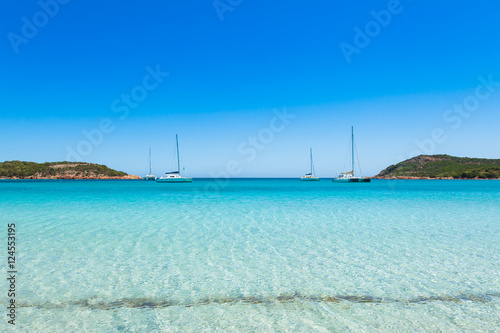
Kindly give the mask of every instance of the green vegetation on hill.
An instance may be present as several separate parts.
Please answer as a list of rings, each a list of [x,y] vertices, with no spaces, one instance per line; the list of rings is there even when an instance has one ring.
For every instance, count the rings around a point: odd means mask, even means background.
[[[127,176],[127,174],[123,172],[111,169],[104,165],[79,162],[54,162],[40,163],[20,161],[7,161],[0,164],[0,178],[85,178],[114,177],[120,177]]]
[[[392,165],[380,172],[375,178],[433,178],[475,179],[500,179],[500,159],[464,158],[445,155],[421,155],[416,157],[406,160],[395,165]]]

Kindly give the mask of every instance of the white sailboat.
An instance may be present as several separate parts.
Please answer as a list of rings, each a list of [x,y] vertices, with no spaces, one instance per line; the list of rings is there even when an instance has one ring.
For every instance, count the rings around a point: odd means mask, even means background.
[[[354,148],[355,150],[354,142],[353,127],[351,127],[351,151],[352,167],[351,171],[343,172],[340,173],[340,175],[332,180],[334,182],[338,182],[345,183],[350,182],[354,183],[363,182],[371,182],[370,178],[360,177],[356,177],[354,172],[355,168],[354,155]]]
[[[180,163],[179,152],[178,135],[176,135],[177,157],[177,162],[178,166],[177,171],[167,172],[166,172],[164,176],[161,177],[156,179],[157,184],[158,183],[188,183],[192,182],[192,178],[186,177],[182,177],[180,174]]]
[[[144,178],[144,180],[150,181],[151,180],[156,180],[156,178],[154,174],[152,174],[152,167],[151,152],[151,148],[149,148],[149,174],[147,174]]]
[[[312,148],[310,148],[310,167],[311,165],[310,173],[305,174],[300,180],[303,181],[319,181],[320,179],[319,177],[315,177],[314,174],[315,173],[314,168],[312,153]]]

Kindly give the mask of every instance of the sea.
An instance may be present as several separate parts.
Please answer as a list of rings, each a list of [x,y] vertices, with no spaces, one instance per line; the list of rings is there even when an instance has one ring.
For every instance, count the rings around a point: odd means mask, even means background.
[[[151,181],[114,180],[30,180],[0,181],[0,200],[2,267],[0,332],[19,332],[500,332],[500,180],[374,180],[370,183],[338,184],[326,179],[316,182],[304,182],[297,179],[195,179],[192,183],[162,184]],[[8,296],[11,283],[7,257],[15,254],[15,297]],[[8,226],[14,224],[15,253],[7,254]],[[9,303],[15,301],[15,325],[9,322]]]

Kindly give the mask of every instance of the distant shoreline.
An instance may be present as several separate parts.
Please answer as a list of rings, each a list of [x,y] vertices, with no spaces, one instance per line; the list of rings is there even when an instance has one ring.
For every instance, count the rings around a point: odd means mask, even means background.
[[[143,180],[143,177],[138,176],[134,175],[126,175],[128,176],[106,177],[26,177],[22,178],[16,177],[1,177],[0,180]]]
[[[480,179],[500,179],[500,159],[470,158],[445,155],[420,155],[401,162],[395,165],[391,165],[372,178],[381,179]]]
[[[52,179],[56,180],[61,179],[89,180],[106,179],[141,179],[143,178],[135,175],[130,175],[124,172],[111,169],[104,165],[82,162],[49,162],[41,163],[22,161],[6,161],[0,164],[0,179],[8,179],[12,180],[19,179],[34,179],[47,180]]]
[[[0,181],[53,181],[62,180],[69,181],[73,180],[78,181],[83,181],[87,180],[91,181],[100,180],[113,180],[136,181],[141,181],[145,178],[131,174],[129,177],[117,177],[95,178],[24,178],[0,178]],[[365,177],[374,180],[450,180],[462,181],[465,180],[480,180],[484,181],[491,180],[500,180],[500,178],[450,178],[408,177],[391,178],[373,177]],[[192,178],[199,181],[208,181],[227,180],[227,181],[236,180],[300,180],[300,178],[294,177],[252,177],[230,178],[210,178],[202,177],[198,178],[194,177]],[[320,179],[324,182],[331,182],[335,177],[324,177]],[[308,184],[310,183],[300,182],[304,184]],[[156,182],[150,181],[152,183]]]
[[[371,177],[371,179],[388,180],[500,180],[500,178],[463,178],[443,177],[433,177],[435,178],[427,177]]]
[[[365,178],[385,180],[500,180],[500,159],[463,158],[446,155],[420,155],[388,167],[376,175]],[[83,162],[49,162],[41,163],[22,161],[6,161],[0,163],[0,180],[142,180],[143,176],[131,175],[124,172],[111,169],[105,165]],[[216,178],[204,177],[196,178],[201,180],[234,179],[300,179],[296,177],[264,177]],[[324,177],[324,181],[335,178]]]

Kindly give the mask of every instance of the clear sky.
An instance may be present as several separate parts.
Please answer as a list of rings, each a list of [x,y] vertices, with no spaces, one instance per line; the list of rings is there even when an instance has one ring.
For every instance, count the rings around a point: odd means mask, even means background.
[[[57,161],[71,159],[103,164],[133,174],[147,174],[148,147],[152,147],[154,172],[158,175],[175,168],[175,134],[179,134],[182,164],[193,178],[229,173],[237,177],[301,177],[308,169],[309,147],[313,148],[316,171],[320,177],[332,177],[348,167],[345,163],[349,144],[350,126],[354,126],[357,148],[363,174],[370,177],[389,165],[420,153],[445,154],[474,157],[500,158],[500,30],[498,1],[432,1],[428,0],[374,1],[268,1],[252,0],[180,1],[122,1],[116,2],[52,0],[28,1],[1,0],[0,5],[0,160]]]

